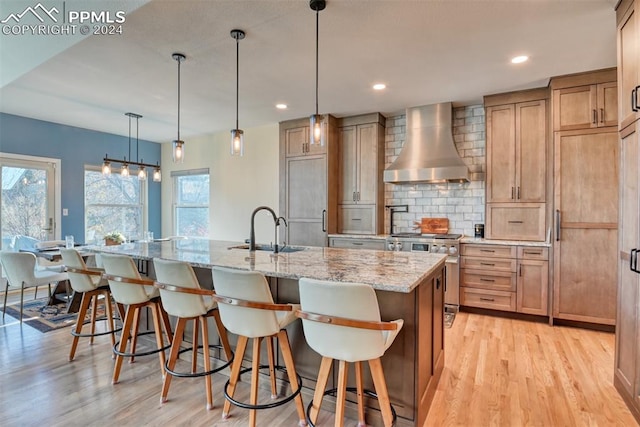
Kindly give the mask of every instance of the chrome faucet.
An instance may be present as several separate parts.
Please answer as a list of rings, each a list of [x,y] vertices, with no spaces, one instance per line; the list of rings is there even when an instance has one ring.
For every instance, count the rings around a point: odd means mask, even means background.
[[[286,221],[283,217],[279,217],[275,214],[274,210],[269,207],[265,206],[259,206],[252,212],[251,219],[250,235],[249,244],[249,251],[256,251],[255,234],[255,216],[258,212],[262,210],[266,210],[271,213],[274,221],[275,236],[274,245],[274,253],[278,253],[278,227],[282,220],[286,226],[288,226]]]

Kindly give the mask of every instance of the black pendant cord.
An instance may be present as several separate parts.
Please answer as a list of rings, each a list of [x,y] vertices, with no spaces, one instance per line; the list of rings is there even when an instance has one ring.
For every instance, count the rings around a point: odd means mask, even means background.
[[[181,60],[179,59],[177,60],[178,64],[178,85],[177,102],[178,106],[177,117],[177,140],[180,141],[180,83],[181,79],[180,78]]]
[[[319,56],[318,52],[319,50],[319,9],[316,9],[316,85],[315,89],[316,95],[316,115],[318,115],[318,82],[319,74],[318,70]]]
[[[139,159],[139,119],[140,118],[136,117],[136,160],[138,163]]]
[[[129,160],[131,160],[131,116],[129,116],[129,124],[128,143],[128,152]],[[126,162],[126,157],[125,160]]]
[[[236,129],[239,129],[239,119],[238,121],[239,113],[239,42],[240,38],[236,36]]]

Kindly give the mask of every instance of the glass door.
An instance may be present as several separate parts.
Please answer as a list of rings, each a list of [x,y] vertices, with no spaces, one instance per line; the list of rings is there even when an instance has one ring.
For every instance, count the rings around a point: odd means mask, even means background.
[[[7,157],[0,155],[0,221],[1,249],[6,250],[16,250],[32,247],[35,242],[41,240],[53,240],[60,234],[56,232],[55,200],[56,196],[56,162],[48,159],[40,161],[33,157]]]

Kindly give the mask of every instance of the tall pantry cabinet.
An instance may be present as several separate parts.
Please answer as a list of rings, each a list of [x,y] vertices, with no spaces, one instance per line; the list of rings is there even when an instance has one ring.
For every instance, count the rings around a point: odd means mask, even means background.
[[[616,86],[616,68],[553,78],[550,83],[552,91],[554,134],[554,231],[553,235],[554,255],[553,318],[609,325],[614,325],[616,320],[616,304],[618,213],[618,182],[619,160],[617,122],[617,93],[610,90]],[[599,94],[604,99],[596,99]]]
[[[292,120],[280,123],[280,204],[279,211],[288,221],[287,227],[281,227],[281,240],[292,245],[319,246],[327,246],[328,233],[336,233],[337,215],[337,157],[337,134],[336,119],[332,116],[326,115],[328,134],[327,141],[324,146],[309,144],[309,118]]]
[[[640,17],[634,7],[640,3],[631,0],[622,0],[617,7],[618,82],[620,147],[620,169],[619,230],[617,258],[618,264],[616,342],[614,373],[614,384],[638,422],[640,422],[640,274],[638,274],[637,251],[640,246],[640,211],[639,164],[640,164],[638,106],[640,42]]]

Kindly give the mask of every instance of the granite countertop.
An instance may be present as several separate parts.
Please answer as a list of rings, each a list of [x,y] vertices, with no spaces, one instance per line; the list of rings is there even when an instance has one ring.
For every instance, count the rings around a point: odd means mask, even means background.
[[[507,245],[520,246],[543,247],[552,247],[551,243],[545,242],[533,241],[511,240],[489,240],[482,238],[476,238],[468,236],[462,238],[461,243],[466,244],[478,244]]]
[[[228,249],[242,244],[235,242],[200,239],[186,239],[181,240],[131,243],[115,246],[87,246],[86,250],[123,254],[136,258],[149,260],[156,258],[188,262],[195,267],[209,268],[219,266],[260,272],[267,276],[298,280],[303,277],[341,282],[356,282],[370,284],[374,289],[394,292],[409,293],[431,274],[444,264],[446,255],[442,254],[344,249],[340,248],[295,246],[303,249],[296,252],[274,254],[268,251],[260,251],[250,252],[246,249]]]

